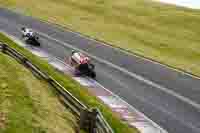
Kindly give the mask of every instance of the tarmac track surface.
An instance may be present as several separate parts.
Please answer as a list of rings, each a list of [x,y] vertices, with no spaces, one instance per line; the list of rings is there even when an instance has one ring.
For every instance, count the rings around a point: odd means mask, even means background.
[[[127,53],[115,48],[106,45],[73,32],[62,29],[54,25],[44,23],[35,19],[17,14],[4,9],[0,9],[0,29],[5,32],[18,38],[22,38],[19,30],[23,25],[31,28],[39,32],[42,44],[41,47],[53,55],[63,60],[69,55],[73,47],[74,47],[83,51],[93,58],[93,61],[96,66],[97,78],[98,82],[120,97],[143,113],[170,133],[200,133],[200,80],[187,74],[173,70],[159,64]]]

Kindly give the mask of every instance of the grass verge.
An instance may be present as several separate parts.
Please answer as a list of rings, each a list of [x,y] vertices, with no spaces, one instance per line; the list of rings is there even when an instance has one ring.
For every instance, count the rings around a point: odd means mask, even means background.
[[[75,129],[76,123],[75,117],[60,103],[56,95],[56,92],[52,91],[53,90],[45,81],[39,80],[35,77],[33,75],[30,71],[25,68],[14,59],[0,52],[0,132],[3,133],[58,133],[62,132],[75,133]],[[0,40],[3,38],[0,34]]]
[[[29,3],[25,0],[0,0],[0,5],[14,10],[32,16],[67,27],[90,36],[110,43],[115,46],[125,49],[140,55],[156,60],[160,62],[183,70],[200,76],[200,64],[199,60],[200,54],[199,36],[200,30],[199,24],[200,20],[199,10],[193,10],[180,7],[176,7],[171,5],[166,5],[151,1],[152,0],[124,0],[126,1],[118,0],[86,0],[82,1],[76,0],[29,0]]]
[[[46,61],[42,60],[23,48],[24,47],[21,47],[11,40],[4,35],[0,33],[0,37],[1,41],[2,41],[10,46],[15,49],[22,53],[42,70],[47,73],[54,78],[70,92],[76,97],[80,100],[87,105],[91,107],[98,107],[102,112],[105,117],[110,124],[113,129],[114,129],[115,133],[127,133],[125,132],[132,133],[138,133],[138,131],[137,129],[128,127],[128,125],[122,122],[116,114],[112,113],[112,111],[95,97],[96,96],[93,96],[84,88],[70,77],[61,73],[57,72],[53,67],[49,65]]]

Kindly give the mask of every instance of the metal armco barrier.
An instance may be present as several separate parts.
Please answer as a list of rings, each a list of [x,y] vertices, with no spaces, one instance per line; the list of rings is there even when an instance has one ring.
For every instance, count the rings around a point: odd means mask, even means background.
[[[82,103],[69,92],[60,84],[53,78],[47,74],[41,71],[36,65],[32,64],[30,60],[29,60],[23,55],[14,49],[10,47],[6,44],[0,42],[0,51],[12,57],[25,66],[29,69],[30,69],[32,73],[38,77],[43,79],[47,81],[48,83],[54,87],[61,97],[62,102],[76,115],[77,119],[79,122],[79,128],[77,132],[80,132],[80,129],[82,129],[89,133],[114,133],[112,129],[106,121],[103,116],[99,110],[100,109],[90,109],[85,105]]]

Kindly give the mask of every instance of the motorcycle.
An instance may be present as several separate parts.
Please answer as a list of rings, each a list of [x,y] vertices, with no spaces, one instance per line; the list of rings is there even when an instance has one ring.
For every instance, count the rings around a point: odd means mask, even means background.
[[[84,75],[90,77],[94,79],[95,77],[96,79],[96,72],[94,71],[95,67],[93,64],[87,63],[86,64],[82,64],[78,66],[75,70],[75,74],[77,75],[84,76]]]
[[[39,37],[33,36],[34,37],[30,37],[25,40],[26,43],[29,44],[36,46],[40,46]]]
[[[93,79],[96,78],[96,72],[94,71],[95,69],[95,65],[89,62],[81,64],[76,62],[77,61],[74,61],[70,56],[69,61],[70,64],[73,68],[74,66],[75,71],[75,75],[80,76],[87,76],[93,78]]]
[[[34,33],[28,33],[24,35],[23,33],[22,37],[28,45],[29,44],[30,44],[34,46],[40,46],[39,37]],[[22,30],[22,32],[23,32],[23,31]]]

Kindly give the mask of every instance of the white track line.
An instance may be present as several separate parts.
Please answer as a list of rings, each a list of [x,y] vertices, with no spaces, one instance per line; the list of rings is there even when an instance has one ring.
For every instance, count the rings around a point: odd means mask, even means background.
[[[182,73],[193,78],[199,79],[200,81],[200,77],[197,76],[190,73],[177,68],[175,68],[166,64],[164,64],[158,61],[148,58],[145,57],[139,54],[132,52],[127,51],[119,47],[116,47],[112,45],[99,40],[99,41],[94,39],[94,38],[89,37],[86,35],[84,35],[80,33],[73,31],[69,29],[66,30],[66,31],[74,34],[78,36],[83,38],[87,38],[88,40],[93,41],[99,43],[100,41],[100,43],[113,49],[115,49],[128,55],[134,56],[143,60],[159,65],[168,69],[170,69],[177,72]],[[63,30],[62,27],[58,26],[60,25],[56,25],[55,24],[56,28]],[[47,22],[45,23],[51,24],[53,23],[49,22],[44,21]],[[42,22],[44,22],[43,20]]]
[[[40,32],[39,31],[35,31],[37,32],[43,36],[51,40],[53,40],[70,48],[81,52],[89,56],[98,61],[114,68],[132,77],[149,85],[159,89],[167,93],[168,94],[173,96],[183,101],[188,104],[189,104],[199,110],[200,110],[200,104],[199,104],[188,98],[183,96],[180,94],[176,93],[176,92],[165,87],[154,82],[135,73],[131,72],[126,69],[120,67],[112,63],[102,59],[98,57],[88,53],[82,50],[64,42],[51,37],[51,36],[48,35]]]

